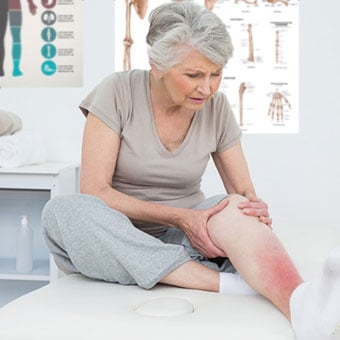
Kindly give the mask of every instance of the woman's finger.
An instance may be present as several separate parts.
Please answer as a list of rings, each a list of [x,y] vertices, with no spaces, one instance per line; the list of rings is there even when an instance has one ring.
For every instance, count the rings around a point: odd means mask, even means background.
[[[267,217],[269,217],[269,214],[267,209],[257,209],[249,208],[246,208],[242,209],[242,210],[245,215],[255,216],[258,217],[262,216]]]
[[[258,202],[242,202],[238,204],[238,208],[242,209],[245,208],[268,208],[268,206],[265,202],[261,201],[260,202],[256,201]]]

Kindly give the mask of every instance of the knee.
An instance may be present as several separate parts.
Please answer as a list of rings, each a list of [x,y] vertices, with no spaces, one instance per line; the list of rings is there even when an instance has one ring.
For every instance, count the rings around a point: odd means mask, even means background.
[[[43,233],[48,234],[53,231],[57,227],[58,223],[58,216],[63,210],[65,213],[65,209],[68,205],[68,203],[70,199],[68,196],[58,196],[48,201],[44,207],[42,213],[42,225]]]
[[[228,202],[229,200],[229,205],[236,205],[242,202],[248,202],[249,200],[249,199],[242,195],[234,193],[227,196]]]
[[[55,197],[48,201],[44,207],[42,213],[42,227],[44,232],[48,232],[57,228],[59,224],[63,224],[64,221],[69,219],[71,215],[77,214],[77,210],[82,206],[82,202],[88,201],[91,197],[84,197],[89,195],[75,194],[71,194],[67,195],[63,195]]]
[[[241,225],[245,226],[246,225],[252,225],[255,223],[260,223],[256,217],[252,216],[245,215],[242,210],[238,208],[238,204],[242,202],[249,202],[248,198],[239,194],[233,194],[226,196],[229,202],[227,206],[222,210],[210,218],[208,224],[208,228],[224,226],[224,228],[240,228]]]
[[[59,196],[55,197],[48,201],[44,207],[42,214],[43,219],[47,219],[47,220],[52,216],[61,211],[65,211],[65,209],[68,209],[73,203],[73,197],[78,194],[73,194],[71,195]]]

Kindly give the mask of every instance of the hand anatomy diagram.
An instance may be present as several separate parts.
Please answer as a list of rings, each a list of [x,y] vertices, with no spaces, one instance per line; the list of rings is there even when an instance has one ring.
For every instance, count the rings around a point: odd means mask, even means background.
[[[268,111],[268,116],[273,122],[278,123],[284,123],[284,105],[287,105],[288,109],[291,110],[291,105],[286,97],[280,91],[276,91],[272,93],[271,100]],[[239,124],[242,128],[244,125],[244,95],[248,87],[248,84],[242,81],[239,86]]]
[[[270,117],[272,121],[277,121],[275,122],[280,123],[284,122],[284,104],[286,104],[290,110],[291,106],[288,100],[281,92],[277,91],[276,91],[272,94],[272,98],[269,106],[268,115]]]

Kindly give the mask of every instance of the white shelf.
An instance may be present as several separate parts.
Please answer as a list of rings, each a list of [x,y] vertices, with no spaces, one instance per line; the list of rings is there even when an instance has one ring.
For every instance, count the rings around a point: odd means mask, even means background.
[[[46,162],[46,163],[24,166],[13,168],[0,168],[0,174],[23,174],[42,175],[46,174],[47,175],[56,175],[62,172],[66,171],[71,168],[78,167],[79,165],[78,163],[64,162]]]
[[[0,188],[5,189],[42,190],[51,190],[51,197],[63,192],[64,188],[69,189],[70,185],[74,187],[73,192],[78,188],[78,184],[74,177],[78,178],[79,163],[74,163],[49,162],[35,165],[25,166],[9,169],[11,168],[0,168]],[[63,187],[60,187],[59,183],[64,182]],[[55,193],[54,190],[58,190]]]
[[[0,280],[10,280],[33,281],[50,281],[49,266],[49,260],[35,260],[33,263],[33,269],[31,273],[27,274],[21,274],[16,271],[16,263],[15,259],[0,259]]]
[[[17,200],[19,204],[23,199],[28,200],[32,192],[43,191],[42,195],[43,205],[51,198],[61,195],[69,194],[79,192],[79,164],[68,162],[47,162],[45,163],[19,167],[10,169],[6,168],[0,168],[0,191],[6,202],[5,206],[13,201],[14,208]],[[17,273],[15,269],[15,260],[6,260],[14,255],[3,252],[0,258],[0,280],[45,281],[51,281],[59,278],[59,272],[51,255],[48,255],[49,258],[43,261],[35,261],[32,273],[25,275]],[[1,211],[1,204],[0,207],[0,228],[1,222],[8,224],[15,226],[10,217],[13,209],[9,209],[7,217],[4,207]],[[41,215],[42,208],[40,202],[35,202],[35,205],[27,204],[30,211],[26,214],[37,215]],[[14,215],[18,215],[17,211]]]

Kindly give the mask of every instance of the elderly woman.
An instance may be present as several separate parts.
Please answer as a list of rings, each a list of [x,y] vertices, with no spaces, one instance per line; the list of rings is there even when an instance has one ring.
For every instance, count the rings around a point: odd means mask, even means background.
[[[191,2],[174,2],[157,7],[150,15],[150,27],[147,39],[151,70],[138,70],[116,73],[106,78],[85,98],[80,107],[87,118],[84,132],[81,173],[81,194],[55,198],[46,205],[43,216],[44,235],[58,266],[66,273],[79,272],[89,277],[124,284],[136,284],[148,290],[158,283],[201,290],[242,294],[262,294],[274,303],[292,322],[299,340],[321,339],[330,333],[340,318],[334,299],[340,297],[331,291],[327,309],[319,310],[318,297],[320,284],[304,284],[287,254],[271,229],[271,222],[266,204],[256,196],[240,143],[241,133],[225,95],[217,92],[222,78],[222,69],[232,54],[232,45],[224,24],[214,13]],[[206,198],[200,189],[200,182],[210,156],[212,156],[228,196],[224,195]],[[316,337],[311,335],[313,313],[329,313],[329,326],[317,325]],[[321,283],[324,288],[340,282],[337,274],[330,278]],[[326,266],[333,268],[335,262],[327,261]],[[339,250],[331,257],[340,259]],[[300,311],[307,306],[307,310],[300,316]]]

